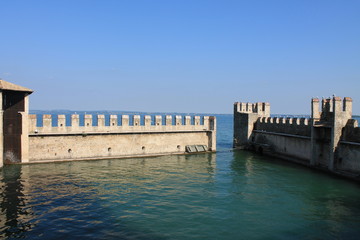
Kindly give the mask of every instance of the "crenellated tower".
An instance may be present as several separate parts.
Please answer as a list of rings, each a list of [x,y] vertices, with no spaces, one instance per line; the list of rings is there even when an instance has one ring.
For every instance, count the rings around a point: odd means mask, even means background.
[[[236,148],[245,148],[251,140],[251,136],[254,128],[254,125],[259,118],[264,117],[270,117],[270,104],[265,102],[249,103],[240,102],[236,102],[234,105],[234,133],[233,146]],[[238,130],[241,129],[241,131]]]
[[[311,137],[312,152],[311,165],[317,165],[318,161],[325,155],[320,153],[319,149],[328,149],[328,167],[330,171],[334,170],[335,162],[337,154],[337,150],[340,142],[344,127],[348,124],[349,120],[352,119],[352,100],[349,96],[342,99],[339,97],[334,96],[331,98],[322,99],[321,104],[321,112],[320,109],[320,102],[318,98],[312,98],[312,138]],[[327,139],[330,141],[323,141]]]

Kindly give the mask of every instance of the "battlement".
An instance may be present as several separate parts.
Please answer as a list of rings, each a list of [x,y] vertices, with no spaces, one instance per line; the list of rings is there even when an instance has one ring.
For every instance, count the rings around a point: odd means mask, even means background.
[[[249,103],[239,102],[235,102],[234,105],[234,146],[241,148],[242,147],[247,145],[248,143],[255,125],[259,118],[263,117],[268,118],[270,117],[270,104],[265,102]],[[243,131],[238,131],[238,129],[243,129]]]
[[[98,115],[94,116],[89,114],[84,115],[82,119],[77,113],[70,116],[62,115],[44,115],[40,116],[34,115],[29,115],[29,135],[53,134],[90,133],[115,132],[150,132],[157,131],[161,132],[172,131],[201,131],[214,130],[212,126],[214,125],[215,117],[203,116],[202,118],[199,116],[182,116],[178,115],[174,117],[170,115],[166,115],[164,119],[161,115],[152,116],[148,115],[143,116],[137,115],[121,115],[119,119],[117,115]]]
[[[320,100],[317,98],[312,98],[311,105],[312,103],[312,117],[314,120],[322,123],[333,122],[335,121],[335,119],[339,120],[344,119],[344,121],[346,121],[352,117],[352,99],[349,97],[344,97],[346,98],[342,99],[339,97],[334,96],[331,98],[323,98],[321,101],[321,107],[320,104]]]
[[[255,124],[254,130],[261,131],[265,131],[269,132],[289,134],[301,136],[305,136],[310,137],[311,133],[311,119],[305,118],[297,118],[271,117],[260,117]]]
[[[265,102],[250,103],[240,102],[235,102],[234,105],[234,113],[253,113],[257,114],[261,116],[270,116],[270,104]]]
[[[309,119],[307,118],[294,118],[286,117],[288,118],[280,117],[262,117],[258,119],[258,123],[265,124],[284,124],[296,126],[309,126]]]

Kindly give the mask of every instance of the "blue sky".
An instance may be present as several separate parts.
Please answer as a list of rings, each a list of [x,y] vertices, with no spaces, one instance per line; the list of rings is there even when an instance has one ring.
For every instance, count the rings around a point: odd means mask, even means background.
[[[360,114],[360,1],[312,0],[255,0],[251,1],[209,0],[127,0],[74,0],[50,1],[0,0],[1,21],[0,56],[0,78],[35,90],[30,99],[30,109],[117,110],[175,112],[231,113],[234,101],[245,101],[249,102],[266,101],[271,103],[272,113],[309,114],[311,97],[348,96],[354,98],[354,114]]]

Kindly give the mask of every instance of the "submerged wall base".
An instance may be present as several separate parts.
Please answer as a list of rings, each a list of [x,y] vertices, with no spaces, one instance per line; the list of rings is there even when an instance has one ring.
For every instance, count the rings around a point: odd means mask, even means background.
[[[281,153],[269,152],[259,152],[255,150],[253,149],[255,148],[248,148],[244,149],[235,149],[241,151],[243,151],[241,150],[255,152],[259,154],[264,155],[278,159],[283,161],[290,162],[301,165],[305,167],[306,167],[332,175],[335,175],[339,177],[353,180],[358,181],[360,181],[360,174],[357,172],[352,171],[348,171],[337,169],[330,171],[326,165],[312,165],[309,163],[311,162],[306,159],[299,158],[292,156],[294,155],[289,155]]]
[[[74,158],[64,159],[55,159],[49,160],[51,159],[45,160],[33,160],[29,162],[25,162],[13,163],[16,164],[25,165],[29,164],[33,164],[54,163],[68,162],[79,161],[90,161],[103,160],[120,159],[141,158],[157,157],[164,156],[181,155],[185,155],[206,154],[214,154],[217,152],[211,152],[207,151],[207,152],[187,153],[182,152],[178,153],[166,153],[160,154],[162,153],[152,154],[142,154],[134,155],[136,154],[126,155],[117,156],[99,157],[88,157],[73,159]]]

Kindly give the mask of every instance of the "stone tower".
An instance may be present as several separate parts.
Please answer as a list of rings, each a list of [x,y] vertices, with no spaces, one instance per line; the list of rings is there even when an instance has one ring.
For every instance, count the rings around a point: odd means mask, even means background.
[[[0,81],[0,152],[0,168],[5,163],[27,162],[29,152],[28,148],[28,112],[29,110],[28,95],[34,92],[30,89],[26,88],[1,80]]]
[[[265,102],[260,102],[252,104],[253,103],[249,103],[236,102],[234,105],[234,135],[233,144],[234,148],[238,148],[242,149],[246,148],[251,140],[251,136],[253,131],[255,122],[257,121],[259,117],[270,117],[270,104]],[[241,131],[238,130],[241,129]]]
[[[333,172],[337,155],[337,151],[344,128],[352,117],[352,98],[346,97],[343,99],[334,96],[333,98],[322,99],[320,112],[320,102],[318,98],[312,98],[312,129],[311,140],[312,152],[311,165],[317,165],[322,160],[328,163],[328,169]]]

